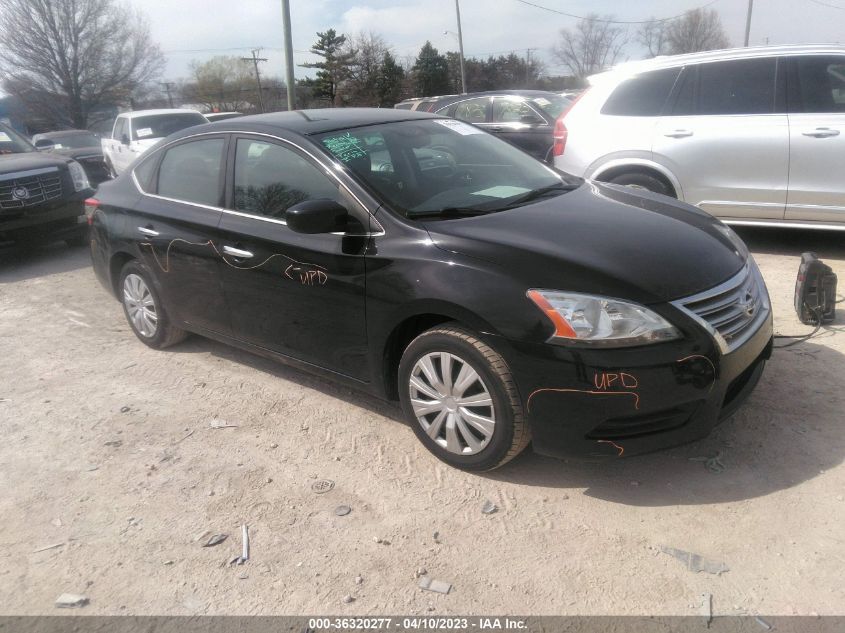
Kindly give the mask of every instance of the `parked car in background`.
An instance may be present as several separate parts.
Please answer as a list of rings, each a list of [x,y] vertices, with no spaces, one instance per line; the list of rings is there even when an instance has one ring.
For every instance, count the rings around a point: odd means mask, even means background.
[[[590,78],[591,87],[557,124],[554,164],[558,169],[587,178],[647,189],[692,203],[729,223],[845,229],[845,46],[806,45],[734,49],[660,58],[626,64]]]
[[[100,183],[110,178],[109,171],[105,163],[100,137],[88,130],[65,130],[37,134],[32,137],[32,142],[39,151],[48,151],[70,157],[79,162],[85,170],[90,183],[95,187]]]
[[[206,113],[203,115],[209,122],[213,122],[217,121],[230,119],[240,117],[245,115],[239,112],[214,112],[212,113]]]
[[[36,242],[50,238],[64,239],[71,245],[87,244],[87,229],[84,202],[93,192],[84,169],[78,162],[67,156],[39,151],[25,138],[7,126],[0,124],[0,241],[12,241],[20,243]]]
[[[460,469],[487,470],[509,461],[531,442],[536,452],[558,456],[574,454],[617,458],[705,437],[717,422],[731,415],[755,387],[771,350],[772,314],[764,282],[745,246],[731,229],[695,207],[650,193],[591,183],[558,173],[495,136],[464,122],[432,114],[385,109],[340,108],[266,114],[196,127],[170,136],[116,180],[104,183],[93,201],[91,255],[98,280],[120,301],[131,329],[141,342],[156,349],[176,344],[190,331],[268,356],[401,403],[407,419],[423,444],[439,458]]]
[[[434,97],[413,104],[416,111],[426,111],[448,116],[470,123],[498,136],[539,159],[550,162],[552,154],[554,123],[571,104],[571,100],[556,93],[532,90],[504,90]],[[402,102],[394,107],[400,107]]]
[[[135,159],[163,138],[177,131],[196,125],[207,123],[207,119],[197,111],[185,109],[158,109],[156,110],[145,110],[122,113],[116,117],[110,138],[102,138],[102,148],[106,163],[112,174],[116,176],[123,172]]]

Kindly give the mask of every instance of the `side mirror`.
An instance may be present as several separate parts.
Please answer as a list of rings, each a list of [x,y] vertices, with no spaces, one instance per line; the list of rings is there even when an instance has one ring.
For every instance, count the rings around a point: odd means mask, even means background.
[[[55,146],[55,142],[49,139],[40,139],[35,142],[35,147],[40,151],[46,151],[51,149]]]
[[[129,139],[128,135],[124,134],[123,134],[121,138],[121,143],[128,146],[130,142]]]
[[[317,199],[301,202],[288,208],[285,214],[285,219],[288,227],[295,232],[309,234],[315,234],[328,233],[345,230],[347,226],[348,211],[341,205],[331,199]]]

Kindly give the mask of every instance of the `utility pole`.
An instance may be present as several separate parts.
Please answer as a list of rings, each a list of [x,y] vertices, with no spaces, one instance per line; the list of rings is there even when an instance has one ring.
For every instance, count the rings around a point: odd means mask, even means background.
[[[748,5],[746,24],[745,31],[744,46],[747,47],[749,46],[749,41],[751,22],[753,6],[753,0],[749,0]]]
[[[261,58],[257,57],[257,53],[260,52],[260,48],[256,50],[252,50],[252,57],[244,57],[240,59],[243,61],[253,61],[258,88],[258,93],[259,105],[261,113],[265,113],[264,107],[262,89],[258,64],[259,61],[264,62],[268,61],[267,58]]]
[[[462,30],[460,12],[459,0],[455,0],[458,32],[460,66],[461,75],[462,95],[467,93],[465,73],[464,48],[463,49]]]
[[[159,82],[165,88],[168,98],[169,106],[171,109],[174,108],[171,92],[171,86],[176,85],[172,82]]]
[[[285,73],[287,88],[287,106],[289,111],[296,109],[295,94],[294,64],[293,57],[290,10],[289,0],[282,0],[284,34],[285,56]]]

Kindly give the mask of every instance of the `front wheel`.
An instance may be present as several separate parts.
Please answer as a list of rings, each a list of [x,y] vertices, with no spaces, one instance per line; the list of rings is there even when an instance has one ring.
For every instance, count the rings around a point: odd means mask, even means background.
[[[163,349],[184,340],[187,335],[185,331],[172,325],[152,282],[152,275],[147,266],[136,260],[125,263],[120,276],[120,296],[126,318],[134,334],[145,344],[155,349]]]
[[[470,331],[457,326],[446,325],[433,328],[421,334],[405,350],[399,366],[400,399],[405,413],[421,442],[440,459],[457,468],[476,471],[491,470],[513,459],[527,446],[530,440],[529,428],[525,420],[514,380],[503,358]]]

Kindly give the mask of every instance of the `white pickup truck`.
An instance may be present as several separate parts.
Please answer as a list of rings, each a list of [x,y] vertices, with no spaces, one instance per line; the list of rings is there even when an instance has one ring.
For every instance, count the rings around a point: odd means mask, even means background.
[[[163,138],[179,130],[208,122],[206,118],[197,111],[186,109],[153,109],[120,113],[115,120],[111,137],[102,139],[102,148],[106,163],[113,177],[119,175],[139,156]]]

